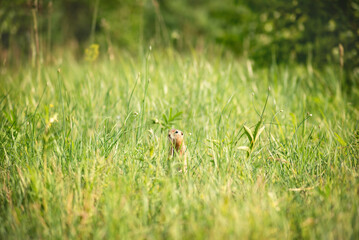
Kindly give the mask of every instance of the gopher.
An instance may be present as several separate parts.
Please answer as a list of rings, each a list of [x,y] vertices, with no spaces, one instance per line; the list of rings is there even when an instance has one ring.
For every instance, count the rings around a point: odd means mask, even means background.
[[[186,146],[184,140],[184,136],[183,132],[177,129],[170,129],[168,133],[168,137],[170,144],[169,158],[174,158],[172,157],[177,156],[183,160],[183,169],[185,173],[187,169],[187,156],[188,154]],[[182,172],[182,170],[179,171]]]

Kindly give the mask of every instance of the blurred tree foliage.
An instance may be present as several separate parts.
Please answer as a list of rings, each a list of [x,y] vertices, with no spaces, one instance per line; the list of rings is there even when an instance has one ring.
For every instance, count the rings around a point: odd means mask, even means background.
[[[40,40],[40,53],[42,57],[50,56],[54,49],[68,48],[79,55],[83,55],[84,49],[92,43],[91,39],[98,43],[102,54],[106,52],[113,58],[115,49],[124,49],[134,53],[141,52],[143,47],[151,44],[158,48],[172,46],[181,52],[192,48],[200,49],[207,44],[216,44],[233,53],[252,59],[259,65],[269,64],[274,60],[278,62],[309,62],[319,66],[329,62],[340,63],[341,54],[344,61],[342,66],[347,74],[347,79],[359,79],[359,0],[326,0],[322,1],[300,0],[180,0],[175,1],[167,0],[63,0],[59,1],[45,0],[3,0],[0,4],[0,60],[10,64],[26,57],[34,57],[36,34]],[[91,28],[95,29],[95,36],[91,36]]]

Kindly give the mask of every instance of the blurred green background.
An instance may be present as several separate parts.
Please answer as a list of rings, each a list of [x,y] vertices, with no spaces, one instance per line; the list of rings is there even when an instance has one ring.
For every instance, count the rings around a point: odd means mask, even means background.
[[[0,14],[1,59],[2,65],[6,64],[10,65],[22,63],[23,59],[34,59],[37,51],[43,61],[49,61],[56,56],[55,51],[71,50],[78,58],[83,57],[84,51],[91,43],[99,44],[101,56],[107,56],[113,59],[122,50],[141,55],[143,48],[150,45],[154,48],[159,49],[171,47],[181,52],[192,51],[205,51],[212,48],[220,49],[220,53],[228,53],[253,60],[258,65],[264,66],[274,62],[284,62],[309,63],[319,68],[328,63],[339,64],[344,70],[347,89],[358,83],[359,75],[359,0],[331,0],[319,1],[303,0],[299,1],[277,0],[181,0],[177,1],[161,0],[66,0],[59,1],[42,0],[14,0],[10,1],[1,1]]]

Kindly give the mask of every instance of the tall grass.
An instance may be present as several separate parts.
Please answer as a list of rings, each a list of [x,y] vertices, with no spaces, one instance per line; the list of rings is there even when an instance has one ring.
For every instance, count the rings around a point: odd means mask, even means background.
[[[281,239],[295,238],[322,239],[359,239],[358,121],[359,112],[351,100],[358,97],[336,91],[340,80],[340,67],[330,66],[321,71],[298,65],[285,66],[277,65],[261,69],[246,61],[229,57],[215,57],[211,55],[180,55],[170,50],[166,52],[153,52],[144,60],[121,54],[116,61],[100,60],[91,64],[78,62],[69,57],[59,59],[55,66],[41,67],[39,79],[35,69],[25,66],[18,71],[3,71],[0,90],[0,239],[52,238],[145,239],[224,239],[228,238]],[[172,125],[184,131],[186,144],[190,152],[189,171],[185,174],[177,172],[176,160],[167,161],[168,147],[165,128]],[[259,120],[265,128],[248,156],[241,146],[252,146],[244,132],[244,125],[253,132]],[[268,86],[271,90],[266,103]]]

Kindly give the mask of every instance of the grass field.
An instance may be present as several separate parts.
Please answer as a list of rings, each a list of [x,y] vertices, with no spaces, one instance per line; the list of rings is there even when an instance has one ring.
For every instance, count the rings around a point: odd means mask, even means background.
[[[1,68],[0,105],[0,239],[254,239],[359,239],[359,166],[358,89],[353,89],[350,95],[341,90],[342,78],[339,66],[329,66],[319,70],[311,66],[271,64],[261,68],[244,59],[214,56],[210,54],[180,54],[169,50],[165,52],[152,51],[137,59],[121,52],[115,61],[100,59],[92,63],[77,61],[70,57],[58,58],[54,64],[37,67],[23,66],[19,69]],[[187,173],[177,173],[179,159],[167,160],[168,149],[167,132],[172,126],[182,130],[191,156]],[[255,140],[250,143],[251,133]]]

